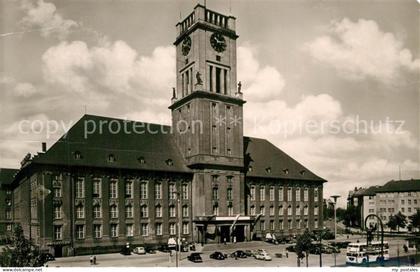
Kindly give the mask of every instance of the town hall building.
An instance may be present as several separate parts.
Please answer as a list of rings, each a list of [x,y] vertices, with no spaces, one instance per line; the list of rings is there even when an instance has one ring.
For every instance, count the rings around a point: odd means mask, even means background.
[[[243,111],[245,102],[237,76],[237,34],[235,28],[235,18],[212,11],[198,4],[190,15],[177,24],[176,51],[176,85],[169,108],[172,114],[172,126],[158,125],[99,116],[85,115],[61,138],[48,149],[43,146],[43,151],[34,156],[27,155],[17,171],[7,170],[8,175],[1,175],[0,185],[6,184],[4,191],[10,205],[0,211],[7,227],[0,227],[3,235],[10,233],[10,224],[21,224],[25,234],[44,250],[49,250],[57,256],[117,251],[128,242],[132,245],[156,245],[167,244],[169,239],[179,236],[186,241],[200,243],[240,242],[264,237],[268,233],[284,236],[294,235],[304,231],[322,228],[323,180],[268,141],[243,135]],[[115,129],[123,126],[134,129],[129,132]]]

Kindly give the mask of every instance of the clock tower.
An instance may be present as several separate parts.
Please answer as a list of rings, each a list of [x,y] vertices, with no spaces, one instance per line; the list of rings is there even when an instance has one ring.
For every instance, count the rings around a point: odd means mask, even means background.
[[[176,25],[177,29],[177,37],[174,43],[176,47],[176,87],[173,91],[172,105],[168,108],[172,110],[172,121],[176,142],[188,165],[194,172],[193,189],[193,215],[196,219],[195,230],[200,229],[198,235],[205,235],[205,227],[199,220],[208,221],[210,216],[216,218],[221,216],[228,218],[244,214],[244,210],[243,141],[243,103],[242,94],[237,84],[237,69],[236,40],[238,36],[235,30],[235,18],[212,11],[203,6],[198,4],[192,13]]]

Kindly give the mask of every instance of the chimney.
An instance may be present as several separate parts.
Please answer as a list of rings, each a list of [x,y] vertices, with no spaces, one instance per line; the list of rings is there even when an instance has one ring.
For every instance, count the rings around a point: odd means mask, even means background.
[[[47,150],[47,146],[46,142],[42,142],[42,152],[44,152],[44,154]]]

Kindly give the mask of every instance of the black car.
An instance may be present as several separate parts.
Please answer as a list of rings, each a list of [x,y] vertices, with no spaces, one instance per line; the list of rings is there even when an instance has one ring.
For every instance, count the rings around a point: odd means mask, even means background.
[[[215,252],[211,254],[210,253],[210,258],[218,260],[223,260],[227,258],[228,257],[224,254],[220,252],[217,251]]]
[[[146,253],[151,254],[156,254],[156,250],[155,249],[150,247],[146,247],[145,251],[146,249]]]
[[[129,247],[124,246],[121,250],[120,253],[123,255],[131,255],[131,251]]]
[[[158,250],[162,252],[167,253],[171,252],[171,251],[168,245],[164,244],[160,246]]]
[[[196,263],[203,262],[201,257],[200,254],[201,253],[192,253],[186,258],[190,261]]]
[[[247,253],[242,250],[238,250],[234,252],[231,255],[232,258],[247,258]]]

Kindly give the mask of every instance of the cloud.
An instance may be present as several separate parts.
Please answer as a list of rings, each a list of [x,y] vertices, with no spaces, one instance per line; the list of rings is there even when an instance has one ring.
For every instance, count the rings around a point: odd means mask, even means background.
[[[345,18],[339,22],[335,21],[330,24],[330,34],[318,37],[312,41],[305,44],[303,48],[307,52],[316,60],[331,66],[335,68],[341,76],[353,80],[361,80],[367,78],[371,78],[385,83],[389,83],[399,78],[403,71],[418,72],[420,67],[420,59],[415,59],[410,51],[403,46],[403,41],[399,40],[394,34],[381,30],[376,21],[360,19],[356,22]]]
[[[174,85],[175,81],[175,51],[173,47],[158,47],[154,49],[151,56],[139,56],[136,51],[123,41],[107,42],[100,46],[94,46],[89,48],[85,42],[79,41],[63,42],[48,49],[42,57],[44,77],[46,81],[52,84],[57,84],[67,91],[83,93],[90,92],[104,92],[103,88],[114,93],[123,93],[128,95],[149,97],[164,94],[169,97],[170,93],[170,87]]]
[[[49,37],[55,34],[58,38],[63,39],[67,37],[73,28],[74,28],[80,25],[76,22],[68,19],[64,19],[61,14],[58,13],[56,7],[53,3],[45,2],[42,0],[35,1],[23,1],[21,6],[25,14],[25,15],[21,21],[22,25],[29,30],[38,29],[43,37]]]
[[[243,85],[243,92],[246,100],[259,101],[265,101],[278,98],[282,91],[285,85],[285,81],[282,75],[277,70],[275,67],[269,66],[260,67],[260,65],[256,58],[255,53],[256,50],[248,46],[240,46],[238,49],[238,79]]]

